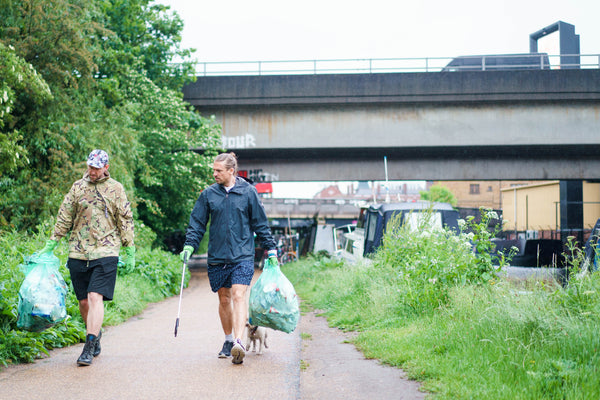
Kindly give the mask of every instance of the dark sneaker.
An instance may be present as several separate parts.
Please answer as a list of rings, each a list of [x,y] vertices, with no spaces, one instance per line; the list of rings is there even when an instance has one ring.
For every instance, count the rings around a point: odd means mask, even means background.
[[[229,341],[225,341],[221,350],[218,355],[219,358],[227,358],[231,356],[231,350],[234,344],[233,342]]]
[[[80,356],[77,361],[77,364],[81,366],[88,366],[92,364],[93,358],[93,352],[95,347],[96,341],[97,340],[87,340],[85,343],[83,350]]]
[[[95,346],[93,352],[93,357],[94,357],[98,356],[101,352],[101,349],[100,340],[102,336],[102,332],[101,329],[95,341]]]
[[[233,364],[242,364],[245,356],[245,349],[240,339],[236,339],[236,340],[231,350],[231,354],[233,358],[232,361]]]

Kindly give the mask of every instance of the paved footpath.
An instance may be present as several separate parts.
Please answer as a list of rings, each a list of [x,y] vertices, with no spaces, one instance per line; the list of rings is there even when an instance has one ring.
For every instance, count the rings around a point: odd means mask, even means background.
[[[325,320],[310,313],[303,316],[297,329],[291,334],[268,330],[268,348],[260,356],[249,351],[242,365],[233,365],[230,359],[220,359],[216,356],[224,342],[217,311],[218,299],[210,290],[205,269],[193,269],[189,287],[184,290],[178,334],[175,338],[173,332],[178,309],[179,295],[151,305],[140,315],[118,326],[105,328],[102,339],[102,352],[89,367],[78,367],[75,362],[81,352],[83,343],[50,352],[50,356],[34,363],[7,367],[0,372],[0,399],[153,399],[315,399],[421,399],[426,396],[418,390],[418,383],[406,380],[400,370],[379,365],[376,361],[366,360],[351,344],[343,343],[346,337],[336,329],[328,328]]]

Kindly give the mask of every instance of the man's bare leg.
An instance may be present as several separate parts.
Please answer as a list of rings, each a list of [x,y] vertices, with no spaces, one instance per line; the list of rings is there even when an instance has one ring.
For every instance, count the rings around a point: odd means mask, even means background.
[[[245,356],[245,350],[242,339],[247,318],[248,306],[246,296],[248,286],[240,284],[232,284],[233,306],[233,324],[234,334],[236,338],[234,345],[231,351],[232,361],[235,364],[242,364]]]

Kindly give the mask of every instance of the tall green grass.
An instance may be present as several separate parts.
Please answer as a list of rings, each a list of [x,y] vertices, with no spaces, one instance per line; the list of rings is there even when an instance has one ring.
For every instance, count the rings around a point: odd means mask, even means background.
[[[332,326],[358,331],[354,343],[366,356],[406,370],[410,378],[423,382],[423,389],[440,399],[600,399],[600,274],[573,274],[567,287],[545,282],[499,280],[494,273],[495,268],[486,254],[474,252],[464,243],[474,243],[482,248],[488,245],[492,236],[476,233],[480,226],[452,237],[441,231],[411,231],[405,227],[394,226],[386,237],[383,248],[372,261],[350,266],[334,259],[308,259],[284,266],[283,271],[293,283],[301,298],[323,312]]]
[[[85,340],[85,325],[79,314],[78,303],[72,289],[68,270],[65,266],[68,256],[66,240],[62,240],[54,253],[61,259],[60,271],[69,288],[66,300],[68,319],[42,332],[29,332],[18,329],[16,323],[18,312],[18,292],[25,275],[19,266],[23,262],[23,258],[41,249],[49,235],[50,224],[45,227],[40,227],[41,234],[29,235],[23,233],[0,231],[0,314],[0,367],[13,363],[30,362],[47,354],[49,350],[70,345]],[[130,270],[123,266],[119,267],[113,302],[105,302],[105,311],[104,326],[116,325],[143,311],[149,303],[159,301],[178,292],[181,281],[181,264],[177,256],[167,252],[150,248],[154,238],[153,232],[139,223],[136,227],[136,267]],[[186,284],[190,276],[186,272]]]

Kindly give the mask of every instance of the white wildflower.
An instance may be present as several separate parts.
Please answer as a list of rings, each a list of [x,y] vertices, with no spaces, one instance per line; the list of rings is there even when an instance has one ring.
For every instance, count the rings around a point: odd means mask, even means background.
[[[493,219],[498,219],[498,215],[495,211],[489,210],[487,213],[488,218]]]

